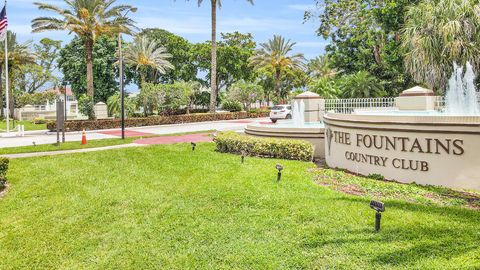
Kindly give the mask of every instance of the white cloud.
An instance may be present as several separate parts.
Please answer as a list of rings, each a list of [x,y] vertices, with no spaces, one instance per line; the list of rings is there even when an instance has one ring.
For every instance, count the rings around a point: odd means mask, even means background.
[[[291,4],[293,5],[288,5],[289,10],[290,9],[304,11],[311,10],[316,8],[316,5],[314,4]]]

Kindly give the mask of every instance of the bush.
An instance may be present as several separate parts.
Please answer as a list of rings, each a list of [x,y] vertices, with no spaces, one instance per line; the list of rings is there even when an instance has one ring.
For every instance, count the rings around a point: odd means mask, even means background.
[[[229,120],[264,117],[268,117],[268,113],[257,113],[237,112],[235,113],[215,113],[193,114],[183,115],[161,116],[157,116],[138,118],[127,118],[125,121],[126,127],[136,127],[149,126],[173,124],[177,124],[198,122],[213,121]],[[76,131],[89,130],[110,129],[119,128],[121,123],[121,119],[103,119],[99,120],[91,120],[69,121],[64,122],[66,131]],[[56,131],[56,125],[55,121],[49,121],[47,124],[47,128],[51,131]]]
[[[82,95],[81,95],[78,101],[78,108],[80,112],[81,113],[86,116],[90,119],[95,119],[94,104],[93,98],[85,94],[84,94]]]
[[[41,117],[36,117],[38,118],[34,118],[32,122],[37,125],[38,124],[46,124],[47,122],[47,120],[45,118]]]
[[[370,174],[366,177],[374,180],[378,180],[383,181],[385,180],[385,177],[384,176],[380,174],[374,173],[375,174]]]
[[[227,111],[234,112],[238,112],[242,111],[242,105],[240,102],[233,100],[225,100],[222,105],[222,109]]]
[[[6,181],[6,176],[8,169],[9,163],[9,159],[5,158],[0,158],[0,189],[2,189],[5,187]]]
[[[299,140],[280,139],[268,138],[263,138],[241,135],[234,132],[224,132],[226,133],[221,133],[215,138],[216,148],[217,152],[240,154],[244,153],[250,156],[276,158],[309,161],[313,160],[314,148],[310,142]]]

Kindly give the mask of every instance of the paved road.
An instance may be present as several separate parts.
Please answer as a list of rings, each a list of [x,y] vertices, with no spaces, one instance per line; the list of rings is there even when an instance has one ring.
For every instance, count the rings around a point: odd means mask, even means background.
[[[231,130],[236,131],[243,130],[249,123],[260,122],[269,122],[269,118],[260,118],[256,119],[250,119],[223,121],[193,123],[170,125],[155,126],[149,127],[127,128],[128,134],[133,136],[152,135],[158,135],[178,133],[203,131],[208,130],[213,130],[224,131]],[[33,145],[33,143],[38,145],[43,144],[52,144],[56,142],[56,134],[44,132],[36,132],[28,133],[23,137],[0,137],[0,148],[7,147],[12,147]],[[98,139],[119,138],[119,129],[113,130],[91,131],[87,132],[87,139],[90,140]],[[81,141],[82,132],[70,132],[66,134],[66,141]]]

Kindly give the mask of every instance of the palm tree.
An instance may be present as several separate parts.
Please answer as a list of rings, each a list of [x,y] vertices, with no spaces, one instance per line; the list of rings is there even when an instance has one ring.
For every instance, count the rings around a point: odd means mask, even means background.
[[[342,72],[333,67],[333,64],[331,60],[328,56],[329,55],[323,55],[315,58],[311,60],[308,64],[308,70],[310,75],[314,78],[318,79],[323,78],[330,79],[341,73]]]
[[[54,30],[66,30],[74,33],[80,37],[84,42],[86,51],[87,81],[87,94],[92,97],[94,96],[93,69],[93,46],[97,38],[102,35],[107,35],[114,36],[120,33],[130,34],[134,28],[134,21],[124,15],[131,11],[135,13],[136,9],[129,5],[120,5],[114,6],[116,0],[63,0],[67,6],[66,9],[50,4],[37,2],[33,3],[40,9],[57,13],[61,17],[38,17],[32,21],[32,32],[40,32]]]
[[[29,64],[33,64],[35,59],[34,53],[30,49],[30,42],[22,43],[18,43],[16,38],[16,34],[8,30],[7,35],[8,56],[9,74],[9,81],[12,82],[13,73],[19,68],[23,65]],[[5,49],[4,42],[0,42],[0,79],[3,75],[5,64]],[[11,98],[9,99],[10,114],[13,115],[14,107],[14,102],[12,93],[14,88],[12,83],[10,83],[9,92]],[[0,105],[1,117],[5,116],[4,115],[3,104],[3,97],[4,91],[2,82],[0,84]]]
[[[475,68],[480,66],[480,3],[475,0],[425,0],[409,8],[405,16],[406,20],[402,33],[402,44],[405,51],[405,65],[406,69],[418,83],[425,83],[433,89],[444,90],[449,76],[452,71],[452,62],[463,65],[469,60]]]
[[[211,6],[211,40],[212,44],[211,55],[211,86],[210,105],[209,109],[213,114],[216,110],[216,104],[218,88],[217,83],[217,50],[216,31],[217,25],[216,27],[217,21],[217,5],[219,9],[223,6],[221,0],[210,0]],[[199,6],[202,4],[203,0],[197,0]],[[246,0],[251,4],[253,5],[253,0]]]
[[[359,72],[352,74],[347,75],[342,78],[339,83],[344,98],[363,98],[378,97],[382,97],[386,95],[383,85],[379,82],[377,78],[373,76],[367,71],[359,71]]]
[[[273,70],[274,80],[274,91],[277,96],[280,96],[280,90],[283,74],[286,69],[297,70],[305,70],[305,58],[303,54],[297,54],[289,55],[296,43],[289,40],[286,41],[282,36],[275,35],[272,39],[265,43],[260,44],[261,48],[256,51],[256,54],[249,59],[251,65],[255,67],[255,69],[267,68]]]
[[[142,35],[135,38],[134,42],[128,45],[125,51],[124,56],[126,64],[127,64],[136,68],[140,75],[140,88],[144,82],[145,83],[147,72],[152,69],[157,72],[161,74],[165,74],[168,70],[176,68],[167,60],[173,56],[168,53],[166,48],[159,45],[156,41],[148,39],[147,37]]]

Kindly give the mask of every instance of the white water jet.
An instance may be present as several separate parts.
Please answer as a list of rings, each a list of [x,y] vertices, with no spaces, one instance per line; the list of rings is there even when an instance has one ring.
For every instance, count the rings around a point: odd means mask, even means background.
[[[448,88],[446,95],[446,113],[449,115],[472,116],[480,115],[480,106],[477,97],[477,93],[475,87],[475,75],[473,71],[473,68],[469,62],[467,62],[465,75],[462,78],[463,71],[463,67],[460,67],[454,62],[454,71],[449,81]]]
[[[292,120],[294,127],[300,127],[304,126],[305,122],[305,104],[303,101],[297,102],[299,101],[295,101],[293,104],[292,109]]]

